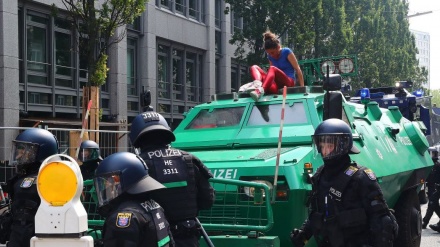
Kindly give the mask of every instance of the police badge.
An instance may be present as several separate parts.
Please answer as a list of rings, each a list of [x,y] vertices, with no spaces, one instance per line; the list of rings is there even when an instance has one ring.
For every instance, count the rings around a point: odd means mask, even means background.
[[[364,171],[370,179],[370,180],[374,180],[372,181],[376,180],[376,177],[374,173],[371,169],[365,169]]]
[[[116,226],[119,228],[125,228],[129,226],[130,225],[130,221],[132,216],[132,213],[118,213],[116,221]]]
[[[22,188],[27,188],[31,187],[35,179],[34,177],[26,177],[28,178],[24,178],[20,186]]]

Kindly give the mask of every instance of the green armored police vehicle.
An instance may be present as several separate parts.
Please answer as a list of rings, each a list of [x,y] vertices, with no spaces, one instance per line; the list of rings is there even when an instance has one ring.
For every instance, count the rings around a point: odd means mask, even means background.
[[[264,95],[257,103],[246,93],[236,93],[212,96],[211,101],[197,106],[190,110],[179,126],[175,129],[176,141],[172,143],[173,147],[188,151],[200,158],[215,176],[212,182],[216,191],[216,202],[211,210],[203,211],[199,218],[215,246],[291,246],[289,234],[292,229],[300,227],[308,215],[307,201],[311,190],[310,177],[323,162],[319,155],[314,155],[311,136],[319,123],[328,118],[340,118],[351,126],[355,146],[360,150],[360,154],[351,155],[352,159],[361,165],[369,167],[374,171],[389,206],[394,209],[400,228],[395,246],[412,247],[419,246],[421,237],[421,217],[420,206],[417,194],[422,184],[433,166],[428,150],[429,145],[417,122],[412,122],[403,117],[397,106],[392,106],[387,109],[380,108],[377,102],[369,102],[367,91],[363,96],[360,103],[348,102],[340,91],[342,79],[339,75],[328,75],[321,86],[312,86],[288,88],[286,94]],[[317,246],[312,238],[306,246]],[[202,239],[201,244],[206,245]]]

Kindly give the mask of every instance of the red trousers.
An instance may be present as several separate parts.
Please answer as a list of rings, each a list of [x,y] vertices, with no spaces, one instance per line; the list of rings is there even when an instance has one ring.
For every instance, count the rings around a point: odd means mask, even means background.
[[[253,80],[258,80],[262,82],[262,86],[266,94],[277,94],[279,89],[283,88],[284,86],[291,87],[295,85],[294,79],[287,76],[283,71],[278,68],[274,66],[270,66],[267,73],[257,65],[250,66],[250,73]]]

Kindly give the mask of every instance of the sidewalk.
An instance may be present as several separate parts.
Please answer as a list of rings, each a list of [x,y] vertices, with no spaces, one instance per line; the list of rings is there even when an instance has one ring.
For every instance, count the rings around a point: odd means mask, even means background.
[[[421,247],[427,247],[440,246],[440,233],[437,232],[429,228],[429,224],[435,224],[439,222],[440,220],[438,216],[434,213],[429,222],[427,229],[422,229]],[[424,217],[426,212],[427,206],[429,204],[425,204],[421,205],[421,210],[422,218]]]

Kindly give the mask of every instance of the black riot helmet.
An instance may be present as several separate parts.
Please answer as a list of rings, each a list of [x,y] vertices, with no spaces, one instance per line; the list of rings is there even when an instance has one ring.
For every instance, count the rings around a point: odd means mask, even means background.
[[[131,129],[129,135],[132,144],[136,149],[143,146],[156,145],[165,145],[169,144],[175,140],[175,136],[168,125],[166,121],[161,114],[153,111],[148,111],[142,113],[135,117],[131,124]]]
[[[132,153],[126,152],[119,152],[111,155],[102,160],[96,170],[94,180],[96,191],[98,198],[99,207],[105,206],[115,199],[125,193],[132,195],[142,194],[142,193],[164,188],[164,186],[148,175],[148,168],[145,162],[138,156]]]
[[[315,148],[315,152],[321,154],[322,158],[326,160],[336,159],[346,154],[350,153],[355,154],[359,153],[359,151],[353,144],[353,139],[351,129],[348,124],[343,121],[339,119],[331,118],[333,119],[328,119],[319,124],[312,136],[313,142]]]
[[[50,132],[44,129],[32,128],[33,129],[28,129],[19,134],[13,141],[12,146],[12,150],[11,154],[10,165],[15,166],[19,170],[33,171],[37,171],[42,163],[46,158],[50,156],[58,153],[58,142],[55,136]]]
[[[84,162],[93,161],[101,161],[102,159],[100,155],[100,150],[99,145],[95,142],[91,140],[86,140],[81,143],[79,152],[78,157],[79,160],[84,163]]]

